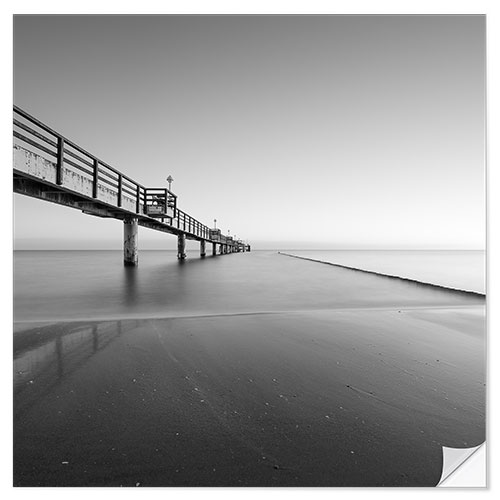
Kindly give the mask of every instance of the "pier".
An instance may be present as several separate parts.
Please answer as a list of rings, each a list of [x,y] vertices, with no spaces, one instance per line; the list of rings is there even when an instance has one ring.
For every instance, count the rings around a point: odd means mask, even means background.
[[[252,250],[250,245],[229,235],[223,235],[220,229],[209,227],[179,208],[177,195],[165,187],[145,187],[122,172],[103,161],[18,107],[14,105],[13,133],[14,139],[13,192],[80,210],[85,214],[98,217],[113,218],[123,221],[124,233],[123,244],[124,264],[128,266],[138,265],[138,226],[177,235],[177,255],[179,260],[186,259],[186,239],[200,242],[200,258],[206,257],[207,242],[211,244],[211,255],[221,255]]]

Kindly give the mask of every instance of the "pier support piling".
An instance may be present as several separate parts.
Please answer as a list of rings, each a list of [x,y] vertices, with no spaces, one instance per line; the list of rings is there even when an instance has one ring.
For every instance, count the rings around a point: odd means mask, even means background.
[[[178,247],[178,252],[177,256],[179,260],[184,260],[186,257],[186,238],[185,234],[179,234],[178,237],[178,242],[177,249]]]
[[[124,221],[124,266],[138,266],[138,218],[125,218]]]
[[[217,253],[216,243],[212,243],[212,254],[214,257]]]
[[[206,256],[206,244],[205,240],[201,240],[200,243],[200,257],[203,258]]]

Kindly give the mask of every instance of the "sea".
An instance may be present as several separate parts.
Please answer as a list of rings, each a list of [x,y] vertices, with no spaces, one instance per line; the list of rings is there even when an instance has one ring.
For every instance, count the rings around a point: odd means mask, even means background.
[[[245,255],[237,254],[200,258],[198,251],[189,251],[185,263],[179,263],[174,250],[140,250],[138,267],[132,268],[123,266],[122,251],[14,251],[14,320],[18,322],[138,317],[156,317],[248,312],[285,311],[300,307],[304,309],[346,307],[353,303],[368,304],[385,291],[389,295],[398,293],[383,281],[361,279],[348,272],[342,274],[343,283],[328,278],[324,264],[302,261],[301,265],[290,266],[290,258],[273,250],[257,250]],[[310,259],[356,268],[461,290],[485,293],[485,254],[481,251],[357,251],[293,250],[281,249],[279,251]],[[396,295],[393,300],[396,304],[399,299]]]

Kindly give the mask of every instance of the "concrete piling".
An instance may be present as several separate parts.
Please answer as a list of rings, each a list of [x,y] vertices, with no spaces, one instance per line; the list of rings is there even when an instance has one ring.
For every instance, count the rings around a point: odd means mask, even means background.
[[[124,266],[138,266],[138,218],[125,218],[124,221]]]
[[[178,237],[178,242],[177,249],[178,247],[178,252],[177,256],[179,260],[184,260],[186,257],[186,238],[185,234],[179,234]]]
[[[205,240],[201,240],[200,243],[200,257],[203,258],[206,256],[206,242]]]
[[[212,243],[212,254],[214,257],[217,253],[217,248],[216,243]]]

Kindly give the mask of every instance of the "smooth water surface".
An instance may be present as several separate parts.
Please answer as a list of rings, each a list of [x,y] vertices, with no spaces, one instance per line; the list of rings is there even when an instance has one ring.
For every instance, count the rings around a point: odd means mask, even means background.
[[[249,312],[332,309],[359,307],[391,307],[401,305],[412,306],[463,303],[465,299],[436,290],[424,290],[415,283],[397,283],[392,280],[283,256],[271,251],[261,251],[202,258],[194,251],[183,264],[178,261],[174,251],[140,251],[139,267],[124,267],[120,251],[15,251],[14,270],[14,317],[16,321],[91,319],[153,316],[158,317]]]

